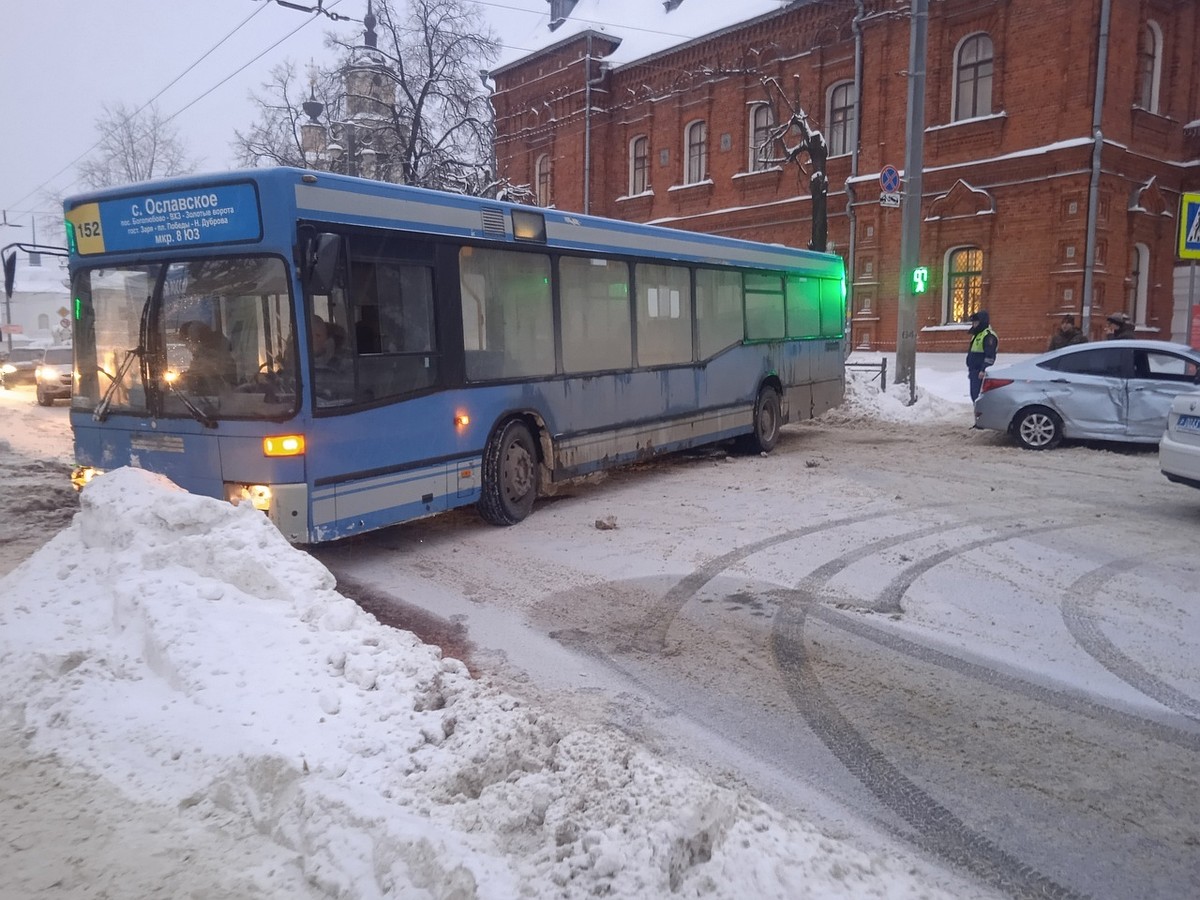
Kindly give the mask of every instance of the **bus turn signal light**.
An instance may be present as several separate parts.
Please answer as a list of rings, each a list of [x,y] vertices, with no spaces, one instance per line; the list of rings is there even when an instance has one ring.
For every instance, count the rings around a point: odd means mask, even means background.
[[[303,435],[294,434],[290,435],[269,436],[263,438],[263,450],[265,457],[275,457],[297,456],[305,454],[305,439]]]

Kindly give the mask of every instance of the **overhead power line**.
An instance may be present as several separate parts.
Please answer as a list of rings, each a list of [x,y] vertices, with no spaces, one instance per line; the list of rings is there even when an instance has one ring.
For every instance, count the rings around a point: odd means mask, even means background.
[[[250,22],[266,8],[268,4],[263,3],[173,79],[135,110],[130,117],[135,116],[144,110]],[[163,120],[164,124],[171,121],[183,112],[220,87],[270,51],[316,20],[317,16],[313,16],[248,61]],[[56,178],[73,167],[100,146],[102,140],[98,140],[72,160],[64,165],[8,207],[14,209],[45,188]],[[334,0],[329,9],[338,5],[344,0]],[[322,13],[333,18],[328,10],[322,9]],[[77,179],[73,179],[66,187],[73,185]]]

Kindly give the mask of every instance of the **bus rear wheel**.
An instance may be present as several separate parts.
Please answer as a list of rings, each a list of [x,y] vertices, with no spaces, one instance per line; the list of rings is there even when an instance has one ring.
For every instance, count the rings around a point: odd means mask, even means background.
[[[769,453],[777,444],[782,423],[782,417],[780,395],[774,387],[763,385],[756,400],[753,416],[753,431],[741,440],[741,447],[750,453]]]
[[[539,466],[535,442],[529,429],[523,422],[513,419],[495,433],[485,448],[482,471],[482,490],[478,505],[480,516],[490,524],[507,526],[520,522],[530,514],[538,492]]]

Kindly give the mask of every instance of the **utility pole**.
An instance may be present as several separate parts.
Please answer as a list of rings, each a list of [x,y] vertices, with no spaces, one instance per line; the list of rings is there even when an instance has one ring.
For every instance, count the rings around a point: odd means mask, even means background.
[[[916,310],[918,288],[914,276],[920,256],[920,239],[924,128],[925,124],[925,90],[928,22],[928,0],[913,0],[911,17],[906,126],[906,141],[898,301],[896,381],[907,383],[910,388],[910,403],[915,402],[916,394],[915,358],[917,317]]]

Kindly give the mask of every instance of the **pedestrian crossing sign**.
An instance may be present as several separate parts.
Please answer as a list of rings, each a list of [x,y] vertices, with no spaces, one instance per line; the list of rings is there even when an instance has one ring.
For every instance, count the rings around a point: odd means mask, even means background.
[[[1178,258],[1195,260],[1200,258],[1200,193],[1183,193],[1181,197],[1179,223]]]

